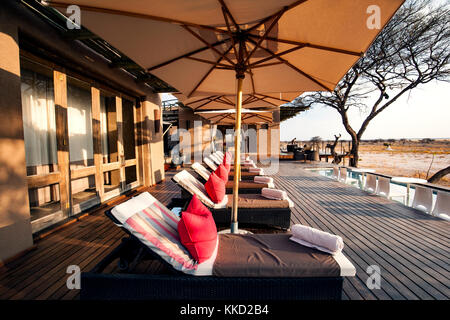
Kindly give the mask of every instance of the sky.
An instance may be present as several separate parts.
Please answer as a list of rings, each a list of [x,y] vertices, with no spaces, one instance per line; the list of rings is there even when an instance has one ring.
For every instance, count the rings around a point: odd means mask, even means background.
[[[406,94],[372,120],[362,138],[366,139],[437,138],[450,138],[450,83],[440,82],[433,82],[418,87]],[[345,130],[340,117],[336,110],[326,107],[316,106],[309,110],[301,113],[295,117],[281,123],[281,141],[291,141],[294,137],[301,141],[309,140],[315,136],[319,136],[324,140],[333,140],[335,135],[342,134],[342,140],[351,139]],[[353,128],[358,128],[365,117],[358,110],[349,114],[350,122]],[[174,96],[164,94],[163,100],[169,99]]]
[[[418,87],[407,93],[392,105],[382,112],[370,122],[362,139],[380,139],[423,138],[450,138],[450,83],[438,82],[433,82]],[[316,106],[309,110],[301,113],[295,117],[281,123],[281,141],[291,141],[294,137],[301,141],[309,140],[315,136],[319,136],[324,140],[333,140],[335,135],[342,134],[342,139],[351,139],[342,123],[341,118],[336,110],[320,106]],[[357,110],[349,114],[350,123],[354,129],[359,129],[360,125],[365,117]]]

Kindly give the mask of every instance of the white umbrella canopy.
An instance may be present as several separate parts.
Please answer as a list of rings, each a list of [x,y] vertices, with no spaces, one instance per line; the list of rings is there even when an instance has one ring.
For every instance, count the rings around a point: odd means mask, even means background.
[[[366,50],[403,2],[405,0],[263,0],[153,0],[149,1],[135,0],[59,0],[48,2],[65,14],[68,5],[78,5],[81,10],[81,24],[107,41],[149,72],[165,81],[188,98],[218,95],[236,95],[236,105],[235,170],[240,171],[240,136],[242,95],[260,94],[278,92],[330,91]],[[238,174],[234,175],[232,231],[237,231]]]
[[[236,105],[235,104],[236,94],[232,95],[216,95],[201,97],[197,97],[197,96],[189,98],[181,94],[174,94],[174,96],[186,106],[193,109],[194,111],[203,110],[211,110],[234,109]],[[279,105],[291,102],[293,100],[301,94],[299,91],[294,93],[285,93],[247,94],[243,95],[242,104],[243,107],[248,109],[257,108],[270,108],[277,109]]]
[[[236,120],[236,113],[237,113],[235,109],[228,109],[224,110],[197,111],[193,113],[199,115],[214,124],[234,124]],[[271,110],[261,110],[241,109],[241,123],[247,124],[268,123],[272,123],[273,119]]]
[[[380,7],[380,27],[384,26],[404,0],[342,0],[338,1],[320,0],[170,0],[143,1],[139,0],[59,0],[48,2],[65,13],[67,5],[78,5],[81,9],[81,24],[107,41],[154,75],[167,82],[189,98],[195,96],[236,95],[235,70],[240,67],[245,70],[246,75],[242,86],[243,94],[278,92],[292,92],[332,90],[341,78],[367,49],[380,30],[368,28],[367,21],[370,15],[366,10],[373,5]]]

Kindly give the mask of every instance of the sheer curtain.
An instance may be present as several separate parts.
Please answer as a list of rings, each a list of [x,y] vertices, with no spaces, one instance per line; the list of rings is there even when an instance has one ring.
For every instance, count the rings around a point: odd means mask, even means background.
[[[26,151],[26,163],[27,167],[40,166],[58,163],[57,162],[55,112],[54,100],[53,79],[33,71],[22,69],[21,74],[22,83],[21,84],[22,106],[25,145]]]
[[[90,87],[85,88],[77,85],[74,80],[69,79],[67,87],[68,119],[69,149],[71,166],[85,166],[92,165],[93,155],[92,117],[92,99]]]
[[[53,78],[49,75],[53,73],[41,66],[39,66],[24,62],[25,66],[21,70],[21,91],[24,138],[26,157],[27,175],[35,175],[49,173],[57,170],[56,166],[57,162],[56,129],[54,98]],[[58,186],[48,186],[29,190],[29,196],[30,206],[39,206],[51,201],[55,201],[59,200]]]

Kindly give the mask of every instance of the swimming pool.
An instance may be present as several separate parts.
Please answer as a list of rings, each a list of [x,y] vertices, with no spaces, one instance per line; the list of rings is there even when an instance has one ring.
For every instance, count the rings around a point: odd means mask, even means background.
[[[411,185],[410,190],[409,202],[407,204],[403,203],[406,198],[407,193],[407,189],[406,184],[390,181],[390,193],[394,195],[398,195],[399,196],[394,196],[392,200],[399,202],[404,204],[408,206],[412,206],[413,201],[415,192],[415,188],[414,185]],[[309,168],[304,170],[314,172],[322,176],[332,179],[334,179],[333,174],[333,168]],[[362,174],[358,172],[353,172],[349,169],[347,173],[348,177],[356,179],[360,182],[362,178]],[[437,195],[437,191],[433,190],[433,195],[432,193],[433,201],[433,207],[436,200]],[[361,182],[357,184],[347,184],[361,189],[363,185]]]

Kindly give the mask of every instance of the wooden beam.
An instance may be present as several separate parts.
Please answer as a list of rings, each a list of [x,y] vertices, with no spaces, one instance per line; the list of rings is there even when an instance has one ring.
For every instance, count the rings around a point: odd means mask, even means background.
[[[45,187],[50,185],[57,184],[60,182],[60,172],[54,172],[47,174],[31,175],[26,177],[28,188],[31,189]]]
[[[94,166],[89,166],[87,167],[86,167],[78,169],[72,169],[70,170],[71,174],[71,180],[74,180],[96,174],[96,167]]]
[[[69,167],[70,163],[69,156],[69,145],[67,113],[67,78],[65,72],[54,70],[53,74],[54,82],[54,97],[55,109],[56,129],[57,151],[57,155],[60,178],[59,182],[60,196],[60,201],[61,209],[64,214],[69,215],[71,210],[71,197],[70,172]]]
[[[120,184],[122,191],[125,187],[125,161],[123,133],[123,124],[122,101],[122,97],[116,95],[115,99],[116,103],[116,110],[117,132],[117,141],[118,159],[120,167],[119,168]]]
[[[103,162],[102,142],[101,135],[102,137],[101,126],[101,110],[100,106],[101,104],[100,89],[91,86],[92,106],[92,124],[93,144],[95,175],[95,180],[96,190],[99,197],[102,198],[104,194]]]

